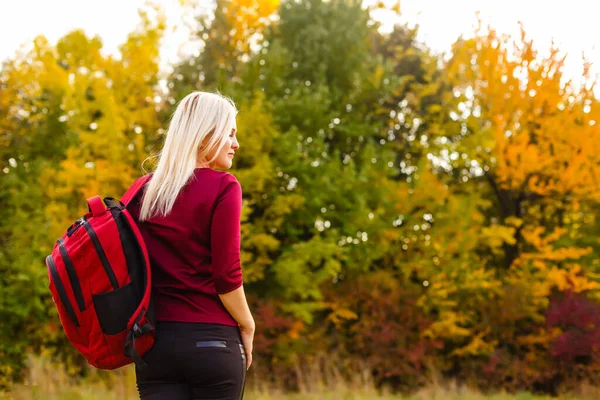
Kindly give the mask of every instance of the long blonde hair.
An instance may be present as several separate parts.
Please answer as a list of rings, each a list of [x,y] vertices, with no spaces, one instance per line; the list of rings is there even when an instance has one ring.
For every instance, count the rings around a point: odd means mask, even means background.
[[[213,162],[234,128],[237,110],[232,100],[220,94],[196,91],[189,94],[180,101],[172,117],[166,136],[164,145],[159,157],[156,169],[145,191],[142,202],[139,220],[143,221],[155,216],[166,216],[171,210],[181,190],[193,174],[199,160],[204,160],[211,151],[216,149],[215,154],[207,163]]]

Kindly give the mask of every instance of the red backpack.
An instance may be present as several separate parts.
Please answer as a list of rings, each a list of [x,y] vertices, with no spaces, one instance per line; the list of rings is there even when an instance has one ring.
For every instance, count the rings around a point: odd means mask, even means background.
[[[46,259],[49,277],[49,287],[67,338],[94,368],[113,369],[135,362],[140,367],[146,366],[141,358],[154,344],[154,321],[151,303],[151,276],[148,252],[138,227],[125,207],[134,198],[149,179],[148,175],[139,179],[132,185],[119,202],[111,198],[102,199],[98,196],[88,199],[89,212],[74,223],[56,243],[51,254]]]

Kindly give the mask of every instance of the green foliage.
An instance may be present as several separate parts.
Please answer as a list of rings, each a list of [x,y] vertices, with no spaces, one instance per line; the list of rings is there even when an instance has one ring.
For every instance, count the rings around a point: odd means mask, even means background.
[[[367,374],[376,384],[413,391],[434,371],[485,388],[528,389],[555,394],[585,379],[597,384],[598,359],[594,327],[547,320],[549,311],[567,305],[587,322],[600,299],[597,168],[599,104],[592,91],[593,81],[586,74],[581,91],[561,82],[560,68],[563,62],[555,48],[547,58],[539,58],[525,34],[513,47],[494,32],[481,29],[473,39],[456,41],[451,59],[441,60],[416,40],[416,30],[400,25],[385,35],[357,0],[241,1],[217,0],[214,15],[198,15],[194,38],[204,42],[201,53],[182,60],[165,80],[168,94],[159,89],[159,43],[165,29],[161,10],[141,9],[139,28],[121,45],[121,58],[103,56],[100,38],[89,38],[81,31],[70,32],[53,45],[37,37],[32,50],[4,63],[0,75],[0,320],[0,378],[0,387],[21,376],[27,351],[45,351],[62,356],[71,373],[81,372],[81,361],[65,342],[50,300],[43,260],[55,240],[85,209],[85,198],[101,193],[117,196],[141,173],[140,162],[160,149],[160,141],[175,103],[192,90],[216,90],[233,98],[239,108],[238,127],[240,145],[232,171],[243,185],[242,243],[243,275],[258,325],[256,355],[262,376],[278,376],[285,387],[299,389],[306,383],[306,366],[318,365],[323,353],[344,371],[324,369],[324,374]],[[586,349],[565,342],[580,329],[585,329]],[[560,303],[571,292],[578,301]]]
[[[268,42],[279,43],[287,56],[287,74],[283,78],[294,86],[299,84],[328,86],[332,91],[346,91],[356,85],[356,81],[365,67],[367,59],[365,56],[368,52],[368,34],[371,29],[368,25],[369,15],[361,6],[361,1],[336,0],[325,2],[318,0],[310,0],[302,2],[283,1],[279,9],[280,23],[275,26]]]
[[[4,64],[0,74],[0,115],[3,121],[0,130],[4,146],[0,149],[2,174],[1,186],[2,210],[0,268],[0,316],[2,320],[0,350],[0,387],[20,376],[26,353],[45,347],[54,348],[71,360],[70,367],[80,365],[82,361],[66,344],[47,287],[47,273],[44,267],[44,258],[51,250],[54,242],[72,222],[86,210],[85,199],[100,193],[119,197],[139,173],[139,166],[146,152],[146,141],[155,136],[158,123],[154,100],[158,69],[158,45],[163,29],[161,19],[152,22],[142,9],[140,30],[133,33],[122,47],[122,59],[117,61],[101,54],[102,42],[97,38],[87,38],[80,30],[69,33],[52,46],[42,37],[35,39],[33,49]]]

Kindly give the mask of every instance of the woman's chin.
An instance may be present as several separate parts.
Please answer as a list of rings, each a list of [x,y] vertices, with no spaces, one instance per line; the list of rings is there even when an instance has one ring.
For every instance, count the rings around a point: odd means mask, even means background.
[[[223,170],[230,169],[232,166],[232,162],[233,161],[229,160],[228,161],[220,163],[215,167],[218,169],[225,169]]]

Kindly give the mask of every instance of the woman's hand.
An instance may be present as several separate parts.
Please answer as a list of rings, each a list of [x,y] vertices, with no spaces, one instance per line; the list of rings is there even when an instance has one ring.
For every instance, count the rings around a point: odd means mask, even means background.
[[[246,364],[247,362],[246,368],[249,369],[252,363],[252,359],[253,343],[255,330],[254,326],[250,327],[244,327],[240,326],[240,329],[242,341],[246,354]]]
[[[248,306],[244,291],[243,285],[238,288],[228,293],[223,294],[219,294],[220,299],[225,307],[238,324],[240,328],[242,343],[246,352],[247,365],[247,369],[249,368],[252,362],[252,357],[253,343],[255,328],[255,323]]]

